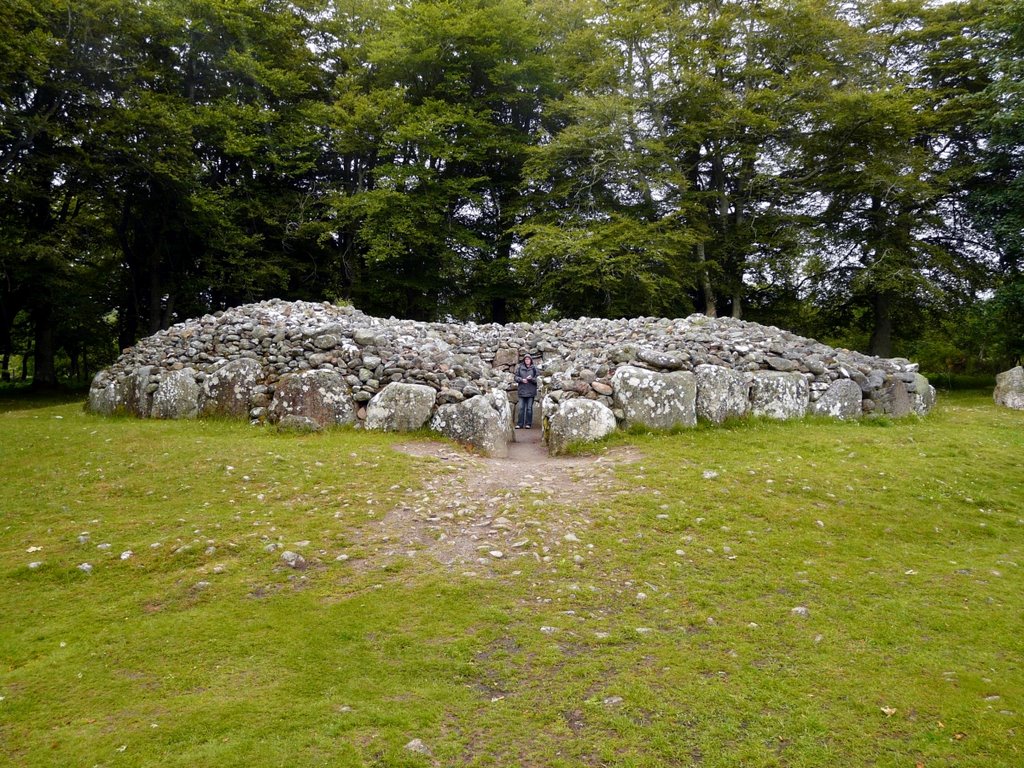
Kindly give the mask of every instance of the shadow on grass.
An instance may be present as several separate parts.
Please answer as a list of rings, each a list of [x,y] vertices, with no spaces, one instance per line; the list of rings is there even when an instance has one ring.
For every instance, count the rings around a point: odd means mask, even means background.
[[[71,403],[84,400],[88,392],[87,388],[83,386],[61,386],[53,389],[37,390],[30,385],[0,384],[0,413],[18,411],[38,409]]]

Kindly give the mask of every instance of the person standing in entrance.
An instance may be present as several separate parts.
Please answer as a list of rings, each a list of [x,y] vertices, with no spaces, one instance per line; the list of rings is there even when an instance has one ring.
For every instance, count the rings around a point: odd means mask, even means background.
[[[537,382],[539,373],[530,355],[526,355],[516,369],[514,375],[514,379],[518,386],[518,419],[515,429],[527,428],[531,430],[533,417],[533,405],[537,392]]]

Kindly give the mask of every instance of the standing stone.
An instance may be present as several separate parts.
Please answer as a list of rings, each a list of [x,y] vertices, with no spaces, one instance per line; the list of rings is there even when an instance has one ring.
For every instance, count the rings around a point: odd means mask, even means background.
[[[355,411],[350,388],[342,377],[335,372],[324,370],[309,370],[285,376],[278,382],[274,397],[268,411],[270,423],[279,423],[284,416],[293,415],[307,417],[320,426],[328,426],[336,424],[352,424],[355,420]]]
[[[838,379],[815,401],[810,403],[810,412],[815,415],[824,416],[842,420],[859,418],[863,412],[863,396],[860,386],[855,382],[849,379]]]
[[[612,410],[599,401],[581,398],[577,398],[561,403],[547,421],[547,436],[550,455],[560,455],[571,442],[589,442],[601,439],[615,431],[617,423]]]
[[[200,410],[203,415],[213,415],[240,418],[247,418],[252,408],[257,388],[262,382],[263,374],[262,367],[257,361],[247,358],[240,358],[224,364],[208,375],[204,382],[200,399]]]
[[[195,371],[191,368],[185,368],[180,370],[165,373],[163,378],[153,396],[151,415],[155,418],[165,419],[194,418],[198,415],[200,388],[195,379]]]
[[[752,413],[756,416],[765,416],[780,420],[802,418],[806,413],[809,401],[809,387],[804,376],[798,373],[770,371],[758,371],[753,374],[751,393]]]
[[[695,404],[697,417],[719,425],[727,419],[744,417],[749,411],[750,407],[749,394],[751,385],[749,375],[718,365],[702,364],[697,366],[695,375],[697,391]]]
[[[612,379],[615,405],[624,413],[624,428],[636,425],[654,429],[669,429],[676,426],[696,426],[696,379],[693,373],[678,371],[659,373],[631,366],[623,366],[617,370]]]
[[[1018,366],[996,376],[996,385],[993,395],[995,404],[1013,409],[1024,410],[1024,367]]]
[[[503,458],[508,456],[508,444],[511,438],[511,412],[506,396],[497,397],[492,393],[469,398],[462,402],[441,405],[437,409],[429,425],[432,430],[463,444],[472,446],[493,457]]]
[[[430,419],[435,403],[436,391],[429,386],[416,384],[392,383],[387,385],[371,399],[366,407],[366,416],[365,425],[367,429],[395,432],[414,431],[424,426]]]

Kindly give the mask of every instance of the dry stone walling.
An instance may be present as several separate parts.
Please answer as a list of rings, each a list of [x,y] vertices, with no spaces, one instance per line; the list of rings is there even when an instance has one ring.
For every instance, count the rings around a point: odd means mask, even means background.
[[[669,428],[757,415],[786,420],[810,414],[849,419],[875,414],[896,417],[926,413],[935,402],[935,391],[906,359],[882,359],[838,349],[774,328],[736,320],[695,315],[684,319],[637,318],[626,320],[581,319],[519,324],[430,323],[370,317],[350,307],[301,302],[265,301],[185,322],[140,341],[93,380],[87,408],[100,414],[129,413],[140,417],[175,418],[222,415],[307,430],[340,423],[388,431],[411,431],[426,427],[495,456],[505,456],[514,435],[511,426],[515,387],[511,372],[522,354],[530,352],[541,368],[540,417],[550,452],[557,454],[573,441],[597,439],[620,427]]]

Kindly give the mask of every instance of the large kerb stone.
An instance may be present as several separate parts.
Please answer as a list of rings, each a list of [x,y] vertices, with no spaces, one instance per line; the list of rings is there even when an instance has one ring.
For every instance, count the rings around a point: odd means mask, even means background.
[[[601,439],[615,431],[617,424],[613,411],[599,401],[580,398],[576,398],[560,403],[547,421],[547,436],[550,455],[558,455],[563,453],[568,445],[574,442],[590,442]]]
[[[1024,367],[1018,366],[1005,372],[998,374],[996,378],[996,385],[993,395],[995,404],[1014,409],[1024,410]]]
[[[179,370],[165,373],[156,390],[153,394],[151,415],[155,418],[168,419],[193,418],[198,416],[200,388],[195,379],[195,371],[189,367]]]
[[[815,415],[824,416],[842,420],[858,418],[862,415],[863,396],[860,386],[855,382],[849,379],[839,379],[831,384],[827,390],[815,401],[810,403],[810,412]]]
[[[730,418],[739,418],[745,416],[750,410],[749,392],[751,384],[749,374],[744,373],[720,366],[708,364],[702,364],[696,367],[696,416],[715,424],[720,424]]]
[[[764,416],[776,419],[797,419],[805,416],[809,400],[809,386],[804,376],[798,373],[792,373],[772,371],[758,371],[753,373],[753,381],[751,391],[751,411],[756,416]]]
[[[111,375],[106,371],[101,371],[93,380],[88,397],[87,408],[89,412],[106,416],[126,414],[134,414],[135,390],[135,382],[134,375]]]
[[[430,423],[431,429],[453,440],[476,448],[489,456],[503,458],[508,456],[508,446],[511,436],[511,410],[507,397],[501,392],[499,397],[492,394],[474,396],[460,403],[445,404],[438,407]]]
[[[226,363],[213,371],[205,379],[200,397],[200,410],[203,415],[213,415],[240,418],[247,418],[257,396],[257,390],[263,380],[263,368],[257,361],[247,358],[240,358]]]
[[[367,405],[365,425],[367,429],[397,432],[415,431],[427,424],[433,411],[437,392],[433,388],[423,385],[396,383],[390,383],[371,399]]]
[[[279,381],[267,415],[272,423],[278,423],[287,415],[306,417],[321,427],[339,424],[350,424],[355,422],[355,411],[349,386],[339,374],[324,370],[310,370],[286,376]]]
[[[935,387],[929,384],[928,379],[919,373],[915,373],[915,391],[911,395],[914,411],[919,416],[924,416],[933,408],[936,402],[937,396]]]
[[[654,429],[668,429],[678,426],[690,427],[696,425],[696,380],[693,373],[678,371],[659,373],[631,366],[623,366],[616,371],[612,379],[614,404],[624,413],[623,426],[628,427],[636,425]]]

